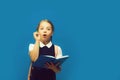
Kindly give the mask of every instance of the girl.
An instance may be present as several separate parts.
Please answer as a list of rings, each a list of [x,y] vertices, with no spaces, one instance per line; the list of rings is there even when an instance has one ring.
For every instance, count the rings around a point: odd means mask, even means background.
[[[51,41],[54,30],[54,26],[53,26],[52,22],[51,22],[48,20],[43,20],[38,24],[37,31],[33,33],[34,39],[35,39],[35,43],[34,44],[30,44],[29,47],[29,54],[32,62],[30,66],[28,77],[28,80],[56,80],[56,73],[60,71],[61,69],[59,65],[58,67],[59,62],[58,64],[53,64],[52,62],[50,63],[46,63],[46,68],[41,68],[33,67],[32,64],[33,63],[41,56],[39,55],[50,55],[56,57],[61,57],[62,55],[62,51],[60,47],[56,45],[54,45]]]

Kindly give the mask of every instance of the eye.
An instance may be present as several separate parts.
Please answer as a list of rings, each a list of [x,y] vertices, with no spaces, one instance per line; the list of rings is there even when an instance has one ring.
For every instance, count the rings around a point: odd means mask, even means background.
[[[51,30],[49,27],[47,30]]]
[[[40,28],[40,30],[43,30],[43,28]]]

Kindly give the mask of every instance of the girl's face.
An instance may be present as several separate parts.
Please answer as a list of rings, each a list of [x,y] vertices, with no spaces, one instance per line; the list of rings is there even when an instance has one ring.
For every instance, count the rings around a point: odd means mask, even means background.
[[[43,42],[47,42],[51,40],[50,39],[53,33],[51,24],[46,21],[42,21],[39,26],[38,33],[39,31],[41,41]]]

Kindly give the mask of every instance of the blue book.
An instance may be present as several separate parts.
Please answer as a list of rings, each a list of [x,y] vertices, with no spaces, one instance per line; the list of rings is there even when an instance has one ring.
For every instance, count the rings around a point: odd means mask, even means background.
[[[49,64],[51,62],[55,64],[59,63],[58,67],[59,66],[63,64],[63,62],[66,62],[64,61],[70,57],[67,55],[57,58],[54,57],[49,55],[40,55],[40,58],[39,58],[34,62],[32,64],[33,67],[41,67],[39,68],[44,67],[45,69],[45,65],[48,61]]]

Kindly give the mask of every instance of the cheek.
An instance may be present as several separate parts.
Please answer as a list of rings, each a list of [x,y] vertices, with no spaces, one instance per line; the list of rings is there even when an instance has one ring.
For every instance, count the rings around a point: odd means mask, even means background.
[[[38,32],[41,37],[42,35],[42,33],[40,32]]]
[[[50,37],[53,35],[51,34],[47,35]]]
[[[44,32],[41,30],[38,31],[40,35],[41,34]]]
[[[51,32],[50,34],[48,34],[49,39],[52,35]]]
[[[53,33],[51,32],[49,34],[51,37]]]

